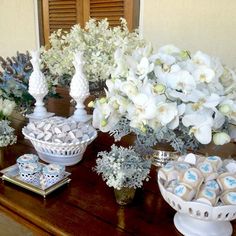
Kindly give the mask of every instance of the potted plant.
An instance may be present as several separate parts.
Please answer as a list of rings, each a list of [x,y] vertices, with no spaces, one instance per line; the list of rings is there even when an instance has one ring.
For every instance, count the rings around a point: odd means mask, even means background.
[[[148,173],[149,175],[151,165],[151,161],[143,158],[143,157],[136,153],[132,147],[126,148],[117,146],[113,144],[110,152],[104,151],[98,153],[98,158],[96,161],[96,167],[93,169],[99,174],[101,174],[103,179],[109,187],[113,187],[115,194],[117,203],[121,205],[125,205],[131,202],[135,194],[135,189],[142,187],[144,181],[148,181],[149,179]]]

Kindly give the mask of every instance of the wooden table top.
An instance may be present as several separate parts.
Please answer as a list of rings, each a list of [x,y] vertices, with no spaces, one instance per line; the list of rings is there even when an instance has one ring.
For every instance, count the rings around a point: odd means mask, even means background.
[[[81,162],[76,165],[66,168],[71,174],[72,181],[49,195],[45,199],[41,196],[21,188],[10,183],[4,182],[0,182],[0,206],[17,215],[38,228],[47,235],[133,235],[157,235],[161,236],[172,235],[181,235],[176,229],[173,222],[175,211],[164,200],[160,194],[156,180],[156,168],[152,166],[150,182],[145,182],[143,188],[137,191],[135,198],[132,204],[123,208],[117,204],[113,193],[113,189],[108,187],[102,179],[92,169],[95,165],[96,156],[98,151],[109,149],[114,140],[105,134],[99,134],[98,138],[88,147]],[[11,165],[15,163],[17,157],[26,153],[37,153],[28,142],[22,141],[22,137],[20,134],[18,144],[6,148],[4,157],[0,162],[1,169]],[[217,149],[211,148],[206,149],[208,153],[219,153],[226,157],[230,154],[235,157],[236,153],[235,148],[235,144],[230,143],[226,148]],[[232,223],[236,234],[236,224],[234,220]]]

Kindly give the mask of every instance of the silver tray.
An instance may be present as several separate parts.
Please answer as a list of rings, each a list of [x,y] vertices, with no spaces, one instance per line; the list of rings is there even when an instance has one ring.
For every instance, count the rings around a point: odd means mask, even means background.
[[[58,181],[50,185],[47,185],[46,188],[42,188],[42,187],[39,183],[35,183],[27,182],[21,179],[19,173],[19,169],[16,163],[13,165],[4,169],[0,171],[3,175],[1,176],[2,180],[10,182],[16,185],[36,193],[41,195],[45,198],[48,194],[52,192],[65,184],[70,182],[72,180],[69,178],[67,177],[72,173],[66,172],[65,172],[64,176]],[[40,163],[41,165],[45,165],[46,164]]]

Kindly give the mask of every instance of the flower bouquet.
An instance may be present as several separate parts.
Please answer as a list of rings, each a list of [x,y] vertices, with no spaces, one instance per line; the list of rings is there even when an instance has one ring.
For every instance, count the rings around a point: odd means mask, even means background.
[[[97,173],[102,175],[103,180],[105,180],[107,185],[114,188],[116,190],[120,190],[122,192],[130,193],[130,189],[134,189],[138,188],[142,187],[144,181],[149,179],[148,175],[150,171],[151,164],[151,160],[144,159],[131,148],[118,147],[113,144],[110,152],[99,152],[98,155],[99,158],[96,161],[96,166],[94,169]],[[126,203],[121,199],[117,202],[122,205]],[[134,190],[132,192],[132,197],[134,197]],[[116,196],[121,195],[116,192]],[[131,199],[128,197],[129,201]]]
[[[107,88],[105,97],[98,99],[91,105],[94,107],[93,118],[93,126],[104,132],[108,132],[114,136],[116,140],[132,132],[136,134],[136,147],[139,152],[149,152],[157,143],[164,142],[170,143],[173,148],[179,152],[184,153],[189,149],[195,150],[201,145],[209,144],[213,140],[215,144],[220,145],[230,142],[230,138],[228,134],[228,125],[229,121],[236,121],[236,78],[234,72],[221,64],[219,60],[199,51],[193,54],[188,51],[180,49],[172,45],[168,45],[159,49],[157,53],[152,53],[150,47],[140,48],[133,51],[129,56],[120,49],[116,50],[114,58],[115,62],[115,66],[111,74],[111,79],[106,81]]]
[[[50,39],[50,49],[42,48],[42,59],[47,66],[51,75],[55,77],[56,84],[69,85],[72,77],[75,71],[73,65],[74,53],[78,51],[82,51],[85,59],[84,71],[86,76],[90,83],[90,90],[97,89],[101,85],[103,86],[105,80],[109,79],[111,67],[112,67],[114,63],[113,55],[116,49],[120,46],[125,52],[129,52],[137,47],[144,46],[145,44],[143,38],[142,40],[137,31],[129,32],[125,19],[121,19],[121,26],[113,27],[109,27],[109,22],[105,19],[98,21],[90,19],[83,30],[79,24],[73,26],[69,32],[63,32],[61,29],[51,34]]]

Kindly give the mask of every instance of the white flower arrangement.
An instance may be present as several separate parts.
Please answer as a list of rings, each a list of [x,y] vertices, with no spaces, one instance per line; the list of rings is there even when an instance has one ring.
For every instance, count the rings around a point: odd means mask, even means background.
[[[9,126],[10,122],[6,120],[1,120],[0,123],[0,147],[3,147],[14,144],[15,143],[17,138],[15,134],[14,135],[14,130],[13,128]]]
[[[131,132],[135,132],[137,136],[138,145],[152,146],[159,142],[165,141],[170,143],[177,151],[184,152],[189,148],[194,149],[201,145],[209,144],[213,140],[217,145],[221,145],[231,141],[228,132],[228,122],[236,122],[236,77],[234,72],[221,64],[219,60],[199,51],[194,54],[171,45],[167,45],[159,49],[154,55],[148,47],[134,50],[131,55],[126,55],[120,50],[115,51],[115,60],[116,66],[112,73],[112,78],[106,81],[107,88],[105,97],[96,100],[92,105],[94,106],[93,119],[93,126],[104,132],[109,132],[119,139],[123,136]]]
[[[6,119],[10,116],[14,109],[16,105],[15,102],[7,99],[0,98],[0,120]]]
[[[107,19],[105,19],[98,21],[91,19],[86,23],[85,29],[82,29],[79,24],[73,26],[70,31],[65,33],[61,29],[51,34],[50,39],[51,47],[47,50],[42,47],[42,60],[47,66],[52,75],[59,76],[67,79],[66,83],[70,82],[71,77],[74,73],[74,67],[72,63],[75,52],[80,51],[84,52],[85,65],[84,70],[88,80],[94,82],[99,80],[103,81],[109,78],[111,69],[114,63],[113,55],[116,49],[120,47],[125,52],[129,52],[138,47],[146,45],[144,41],[139,35],[137,31],[129,32],[126,20],[121,18],[121,26],[110,28]]]
[[[114,188],[119,190],[123,187],[132,188],[137,188],[142,187],[144,180],[148,181],[149,179],[148,175],[150,171],[151,164],[151,160],[144,159],[139,155],[131,148],[118,147],[114,145],[112,145],[110,153],[105,151],[97,153],[99,157],[96,161],[97,165],[94,169],[97,173],[102,175],[103,180],[105,180],[107,185]]]
[[[14,129],[9,126],[10,122],[7,120],[13,111],[16,105],[14,101],[11,101],[7,99],[0,98],[0,147],[4,147],[12,144],[16,142],[16,137],[14,134]]]

